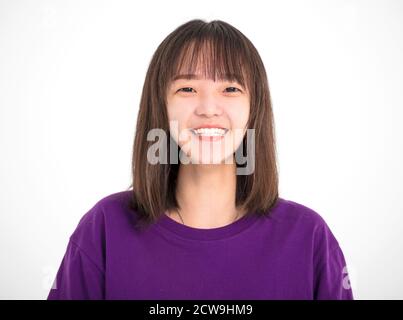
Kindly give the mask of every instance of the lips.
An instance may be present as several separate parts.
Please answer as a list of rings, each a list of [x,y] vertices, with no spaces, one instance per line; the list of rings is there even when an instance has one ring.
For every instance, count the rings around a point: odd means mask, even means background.
[[[190,129],[190,130],[194,136],[195,135],[199,140],[204,141],[210,142],[214,141],[218,141],[224,138],[226,133],[228,132],[228,129],[224,128],[219,128],[215,127],[211,128],[207,128],[203,127],[203,128],[194,129]]]
[[[214,128],[225,129],[229,130],[226,127],[218,124],[202,124],[204,125],[200,125],[193,128],[194,130],[202,128]]]
[[[197,135],[204,136],[221,136],[225,135],[228,130],[229,129],[217,128],[201,128],[197,129],[191,129],[192,132]]]
[[[223,135],[227,133],[229,129],[228,130],[225,126],[218,124],[217,124],[208,123],[197,126],[193,127],[195,128],[190,129],[194,134],[203,135],[205,136],[210,135],[214,136],[217,135]]]

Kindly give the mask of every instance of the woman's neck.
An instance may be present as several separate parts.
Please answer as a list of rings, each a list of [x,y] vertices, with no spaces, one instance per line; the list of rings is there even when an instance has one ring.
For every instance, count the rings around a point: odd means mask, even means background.
[[[235,207],[236,185],[236,164],[213,164],[211,165],[189,164],[187,165],[180,165],[179,169],[177,182],[176,197],[180,207],[179,214],[174,210],[170,211],[169,214],[173,219],[188,226],[196,228],[215,228],[227,225],[240,218],[245,213],[239,210]]]

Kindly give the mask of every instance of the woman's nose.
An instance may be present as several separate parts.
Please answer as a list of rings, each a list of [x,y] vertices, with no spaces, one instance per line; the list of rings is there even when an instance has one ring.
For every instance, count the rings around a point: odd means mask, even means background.
[[[217,115],[221,115],[222,113],[222,108],[220,107],[220,103],[218,99],[213,95],[215,94],[204,93],[206,94],[201,95],[196,109],[196,113],[199,115],[212,116]]]

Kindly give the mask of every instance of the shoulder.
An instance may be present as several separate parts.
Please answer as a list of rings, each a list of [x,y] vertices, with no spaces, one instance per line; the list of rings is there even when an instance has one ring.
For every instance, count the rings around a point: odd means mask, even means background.
[[[103,252],[105,251],[106,241],[109,236],[119,232],[123,232],[125,228],[130,230],[130,220],[132,216],[132,213],[129,209],[129,202],[131,197],[132,191],[121,191],[104,196],[97,201],[83,214],[69,240],[89,255],[95,255],[94,259],[98,260],[103,258]]]
[[[279,198],[273,210],[272,220],[273,218],[275,224],[287,228],[295,233],[306,238],[310,238],[314,246],[318,248],[325,245],[331,248],[335,248],[339,246],[338,242],[321,213],[312,207],[289,199]]]
[[[280,222],[281,221],[285,222],[290,221],[297,221],[303,223],[308,224],[314,227],[322,225],[326,223],[323,217],[313,208],[295,201],[279,197],[276,204],[273,209],[273,219]]]
[[[124,212],[128,210],[128,206],[130,199],[132,191],[122,191],[107,195],[101,198],[93,204],[87,212],[83,215],[79,221],[76,232],[82,228],[94,227],[98,226],[99,227],[103,226],[114,216],[119,216]]]
[[[278,235],[281,240],[281,250],[287,249],[291,250],[293,258],[297,257],[299,261],[307,261],[313,276],[314,294],[313,292],[314,299],[352,299],[352,290],[344,290],[350,288],[350,285],[346,286],[348,280],[347,275],[346,261],[339,243],[328,224],[322,216],[323,212],[319,213],[315,208],[297,202],[280,198],[273,210],[273,219],[269,225],[274,227],[274,235]]]

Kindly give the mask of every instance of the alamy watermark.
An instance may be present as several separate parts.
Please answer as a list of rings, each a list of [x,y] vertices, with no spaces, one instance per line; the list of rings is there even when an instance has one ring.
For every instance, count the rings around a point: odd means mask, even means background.
[[[147,155],[147,161],[151,164],[168,164],[168,146],[169,144],[169,164],[176,164],[180,163],[185,164],[201,164],[198,157],[192,157],[188,150],[197,150],[200,157],[205,153],[211,154],[210,162],[202,164],[234,164],[234,158],[237,165],[236,175],[249,175],[253,173],[255,169],[255,129],[233,129],[226,133],[222,138],[217,141],[213,141],[213,138],[205,143],[197,136],[191,133],[189,129],[184,129],[179,132],[177,121],[171,121],[170,126],[171,134],[165,132],[165,130],[158,128],[151,129],[147,135],[147,141],[155,142],[148,148]],[[184,143],[180,147],[172,137],[177,137],[177,139]],[[246,136],[246,155],[244,155],[244,145],[243,140]],[[168,139],[172,142],[168,144]],[[187,148],[188,152],[184,152]]]

